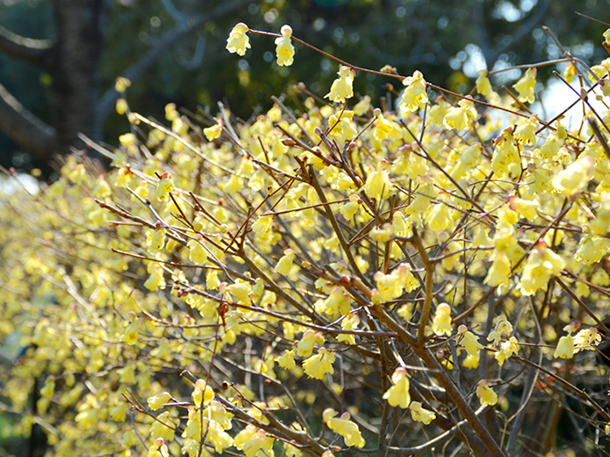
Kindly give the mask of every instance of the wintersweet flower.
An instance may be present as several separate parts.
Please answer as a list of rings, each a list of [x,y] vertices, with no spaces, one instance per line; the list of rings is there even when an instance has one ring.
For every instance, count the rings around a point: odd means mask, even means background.
[[[501,135],[496,141],[492,157],[492,169],[494,173],[501,177],[505,177],[512,173],[521,172],[521,161],[512,132],[512,126],[504,130]]]
[[[255,457],[261,450],[267,455],[273,455],[272,446],[273,448],[274,439],[270,436],[268,436],[264,430],[259,429],[253,425],[248,425],[247,427],[236,435],[233,441],[233,445],[238,449],[244,452],[246,457]]]
[[[202,422],[202,427],[207,438],[214,446],[217,453],[222,454],[225,449],[232,446],[234,443],[233,438],[227,433],[224,430],[219,423],[213,420],[208,419],[207,417],[203,417]]]
[[[479,399],[482,406],[488,406],[486,405],[492,406],[497,403],[497,395],[489,386],[489,382],[486,380],[481,380],[478,384],[476,390],[476,394]]]
[[[189,248],[189,259],[194,263],[200,265],[206,262],[208,257],[208,253],[203,244],[203,237],[198,233],[194,239],[190,239],[186,246]]]
[[[510,262],[506,253],[502,252],[497,252],[493,262],[484,281],[485,284],[494,287],[502,285],[507,286],[509,285],[509,281],[511,269]]]
[[[241,56],[245,55],[247,49],[251,48],[248,37],[246,34],[249,30],[248,26],[244,23],[240,22],[234,26],[227,40],[226,49],[231,53],[236,53]]]
[[[294,47],[291,42],[292,32],[292,28],[288,25],[284,25],[281,29],[282,36],[277,38],[275,41],[276,47],[277,64],[280,66],[289,66],[293,63],[293,59],[295,51]]]
[[[421,403],[416,401],[412,401],[409,407],[413,421],[421,422],[427,425],[437,417],[434,412],[427,410],[423,408]]]
[[[587,350],[591,351],[595,350],[595,346],[599,345],[602,340],[602,336],[595,327],[591,327],[584,329],[580,330],[574,337],[574,352],[576,353],[582,350]]]
[[[156,197],[159,202],[163,202],[169,200],[168,194],[174,190],[174,186],[172,177],[168,172],[161,174],[161,178],[157,186],[157,190]]]
[[[146,457],[164,457],[169,455],[169,451],[167,446],[164,442],[164,438],[157,438],[149,448]]]
[[[379,109],[375,109],[374,113],[376,117],[374,124],[375,128],[373,132],[373,135],[376,140],[381,141],[387,138],[393,133],[394,127],[391,121],[385,119],[383,115]]]
[[[203,405],[207,405],[210,401],[214,399],[214,392],[211,386],[208,385],[206,381],[202,379],[198,379],[195,383],[195,387],[191,395],[196,407],[200,407],[203,402]]]
[[[433,317],[432,329],[435,334],[440,336],[445,335],[450,336],[453,330],[451,319],[451,310],[450,306],[446,303],[442,303],[437,307],[434,319]]]
[[[537,72],[536,68],[529,68],[525,73],[512,87],[518,92],[519,96],[519,101],[523,103],[527,102],[532,104],[535,100],[534,87],[535,87]]]
[[[118,422],[124,422],[126,418],[127,414],[129,410],[129,404],[125,401],[121,401],[109,414],[112,419]]]
[[[479,75],[476,80],[476,84],[477,92],[484,96],[491,94],[492,88],[490,82],[488,78],[488,72],[485,70],[480,70]]]
[[[311,357],[303,361],[303,368],[308,377],[315,379],[323,379],[326,373],[333,374],[334,372],[333,364],[335,360],[335,353],[329,351],[325,348],[320,348],[317,355]]]
[[[513,330],[512,324],[508,321],[504,315],[500,315],[494,319],[495,325],[495,329],[490,332],[488,336],[488,341],[492,342],[494,345],[499,346],[502,336],[510,336]]]
[[[575,351],[574,344],[574,338],[569,331],[568,334],[560,338],[557,346],[552,357],[557,358],[571,359],[573,356]]]
[[[294,358],[295,354],[293,350],[285,350],[283,355],[276,358],[276,361],[281,368],[288,370],[290,370],[296,367],[296,364]]]
[[[474,106],[472,99],[467,98],[460,100],[457,107],[451,107],[445,116],[443,122],[444,126],[449,129],[463,130],[469,127],[472,122],[477,116],[477,112]]]
[[[522,217],[526,219],[531,222],[537,217],[537,212],[539,205],[538,200],[524,200],[519,198],[515,196],[511,196],[509,199],[509,206],[511,210],[515,211]]]
[[[518,354],[519,345],[518,344],[518,340],[514,337],[510,337],[509,339],[501,344],[500,348],[494,355],[494,357],[497,361],[500,367],[504,364],[504,362],[514,355]]]
[[[153,250],[160,250],[164,248],[165,242],[165,231],[163,227],[159,227],[153,232],[149,233],[147,240],[147,245]]]
[[[154,396],[148,398],[147,402],[152,411],[156,411],[162,408],[172,398],[170,392],[164,392]]]
[[[524,295],[534,295],[539,289],[546,290],[550,279],[562,272],[566,265],[565,260],[560,256],[547,247],[545,243],[541,242],[537,248],[533,250],[525,264],[521,278],[521,290]]]
[[[478,342],[478,337],[471,332],[467,330],[466,325],[461,324],[458,329],[458,333],[461,335],[460,346],[463,347],[470,356],[476,355],[484,346]]]
[[[345,102],[346,99],[353,97],[353,82],[355,75],[352,69],[346,66],[341,66],[338,72],[339,77],[332,83],[330,92],[324,96],[335,102]]]
[[[564,169],[556,174],[552,180],[553,187],[563,195],[570,196],[583,189],[594,175],[596,161],[590,156],[584,156],[573,162]]]
[[[164,278],[163,272],[162,268],[158,265],[153,265],[151,273],[148,279],[145,282],[143,286],[149,290],[154,291],[158,289],[164,289],[166,285]]]
[[[404,78],[402,82],[405,88],[399,101],[399,106],[402,111],[411,112],[424,108],[428,101],[426,90],[426,82],[424,79],[423,75],[420,71],[416,70],[411,77]]]
[[[278,262],[274,269],[275,273],[284,275],[288,275],[292,267],[294,259],[295,259],[296,255],[291,249],[284,250],[284,255]]]
[[[398,406],[403,409],[407,409],[411,401],[410,393],[409,392],[410,384],[404,368],[398,367],[392,375],[392,382],[395,384],[387,390],[383,395],[383,399],[387,400],[390,405],[395,407]]]
[[[536,141],[536,131],[538,130],[539,124],[538,117],[535,115],[533,115],[528,118],[522,121],[519,125],[515,131],[515,138],[523,144],[525,145],[530,144],[534,144]]]
[[[374,198],[379,201],[388,197],[393,193],[393,186],[390,181],[387,171],[383,170],[375,170],[370,173],[365,184],[362,189],[370,198]]]
[[[220,137],[222,133],[223,126],[223,122],[219,120],[219,122],[209,127],[203,129],[203,132],[205,136],[208,141],[212,141]]]
[[[345,445],[349,447],[354,446],[361,448],[365,446],[365,441],[362,436],[357,424],[349,420],[350,416],[348,412],[342,414],[340,418],[336,418],[337,412],[330,408],[323,411],[323,419],[327,426],[334,432],[344,437]]]
[[[320,333],[317,333],[310,329],[307,329],[304,334],[302,338],[297,345],[297,354],[301,357],[310,357],[313,351],[314,346],[316,343],[320,345],[324,343],[325,339]]]
[[[357,327],[360,322],[359,318],[356,314],[352,313],[344,318],[341,323],[341,329],[350,331],[353,330]],[[355,334],[339,334],[337,337],[337,341],[352,345],[355,344]]]

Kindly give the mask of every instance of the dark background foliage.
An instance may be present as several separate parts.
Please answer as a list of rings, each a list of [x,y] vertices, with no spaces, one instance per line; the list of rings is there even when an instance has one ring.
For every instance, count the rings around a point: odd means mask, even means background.
[[[165,103],[172,102],[193,111],[209,106],[213,113],[217,100],[228,104],[234,113],[245,118],[271,105],[270,96],[291,90],[295,83],[303,80],[311,91],[323,97],[334,78],[338,65],[298,45],[294,66],[279,68],[275,63],[273,40],[262,36],[251,36],[252,48],[243,59],[224,50],[229,29],[240,20],[252,28],[277,32],[285,22],[293,27],[294,35],[359,66],[378,69],[389,63],[406,76],[419,68],[430,81],[461,92],[469,91],[479,68],[495,69],[561,57],[561,52],[541,26],[548,25],[567,49],[587,61],[603,58],[592,53],[604,51],[598,44],[605,26],[577,15],[576,11],[603,20],[610,0],[502,0],[467,0],[459,2],[424,0],[245,0],[232,2],[181,0],[88,0],[78,3],[61,0],[2,0],[0,14],[0,89],[0,150],[0,164],[26,170],[39,166],[48,174],[52,155],[68,153],[71,147],[82,147],[75,135],[81,131],[99,141],[116,142],[116,137],[128,127],[126,121],[114,112],[114,78],[128,75],[134,82],[127,95],[131,109],[161,119]],[[378,97],[384,93],[386,80],[368,75],[356,79],[355,91]],[[23,38],[45,40],[32,43],[45,49],[40,59],[28,58],[27,45],[13,52],[7,47],[15,33],[21,44],[33,44]],[[16,123],[28,110],[34,116],[46,142],[38,140],[34,126]],[[61,17],[76,17],[75,24],[89,24],[72,36],[63,31],[69,27]],[[69,55],[82,51],[84,56],[95,55],[84,64]],[[509,83],[520,74],[509,72],[501,83]],[[4,103],[12,95],[23,107]],[[550,71],[539,73],[539,81],[551,78]],[[72,81],[61,84],[67,74]],[[80,11],[70,11],[79,3]]]

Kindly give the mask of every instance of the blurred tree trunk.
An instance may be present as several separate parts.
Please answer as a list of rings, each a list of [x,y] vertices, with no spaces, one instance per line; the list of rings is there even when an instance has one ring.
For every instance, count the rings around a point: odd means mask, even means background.
[[[56,43],[53,50],[53,64],[49,70],[52,77],[53,111],[53,120],[56,136],[57,152],[66,152],[71,147],[83,147],[77,136],[78,133],[82,133],[96,141],[101,139],[101,127],[97,107],[100,83],[99,68],[103,42],[102,28],[105,0],[53,0],[58,33]]]

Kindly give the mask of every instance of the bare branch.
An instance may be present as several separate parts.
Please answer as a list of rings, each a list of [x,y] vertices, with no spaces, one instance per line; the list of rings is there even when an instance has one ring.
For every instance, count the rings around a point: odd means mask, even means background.
[[[1,83],[0,86],[0,130],[22,147],[27,149],[35,156],[47,161],[51,156],[56,142],[56,132],[52,127],[46,124],[26,109],[8,91]]]
[[[52,40],[41,40],[24,37],[14,33],[4,27],[0,26],[0,52],[14,58],[41,66],[45,66],[45,59],[49,52],[52,48],[53,44]]]

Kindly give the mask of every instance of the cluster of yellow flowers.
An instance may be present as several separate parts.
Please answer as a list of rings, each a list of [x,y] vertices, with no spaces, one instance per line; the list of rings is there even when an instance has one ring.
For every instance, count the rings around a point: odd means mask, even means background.
[[[396,111],[377,109],[369,96],[352,104],[355,67],[341,65],[324,103],[300,89],[302,108],[286,107],[281,101],[249,123],[238,123],[224,107],[203,126],[168,104],[165,125],[128,110],[126,81],[118,81],[124,98],[117,110],[127,114],[134,128],[113,151],[92,145],[112,160],[112,170],[106,173],[85,156],[67,156],[59,179],[32,198],[24,193],[3,197],[0,281],[5,291],[0,298],[2,348],[17,345],[10,369],[0,371],[0,393],[12,411],[22,414],[17,430],[27,435],[34,424],[42,424],[51,446],[49,456],[84,454],[199,455],[239,451],[248,456],[330,456],[353,447],[373,452],[416,453],[439,447],[500,457],[504,452],[482,421],[484,408],[500,408],[503,414],[484,416],[506,431],[529,403],[552,401],[567,393],[589,409],[588,427],[604,431],[610,418],[593,395],[584,369],[592,364],[586,354],[602,342],[601,320],[608,314],[610,295],[606,257],[610,250],[610,171],[607,145],[610,110],[595,113],[599,121],[570,130],[558,120],[548,124],[494,91],[487,72],[480,75],[472,96],[453,99],[416,72],[407,77],[390,74],[403,88]],[[283,26],[275,41],[278,65],[291,65],[295,52],[291,27]],[[514,86],[519,103],[533,103],[537,69],[533,65]],[[230,33],[226,49],[242,56],[250,46],[247,25],[240,23]],[[536,426],[514,431],[537,442]],[[597,87],[608,78],[608,70],[595,69]],[[27,395],[39,387],[40,399],[31,406]],[[545,379],[544,387],[534,388],[534,374]],[[561,389],[553,391],[553,377],[562,377]],[[583,73],[580,62],[564,61]],[[431,440],[422,444],[422,426]],[[495,117],[492,105],[506,114]]]

